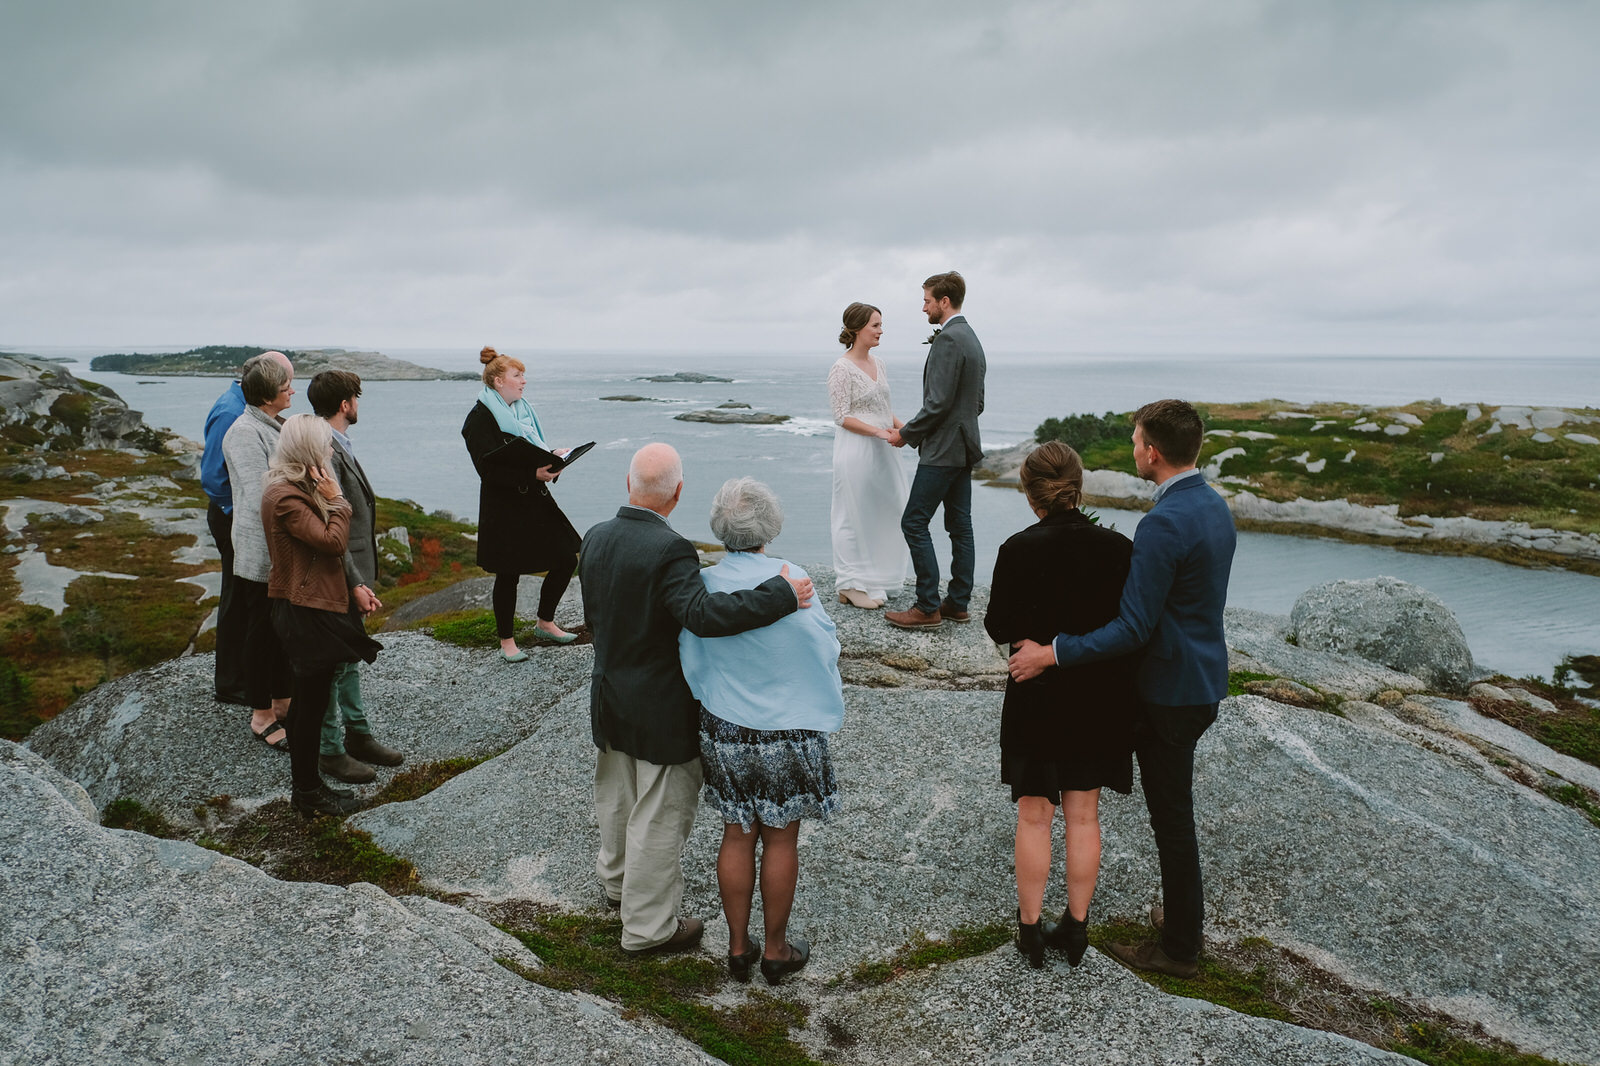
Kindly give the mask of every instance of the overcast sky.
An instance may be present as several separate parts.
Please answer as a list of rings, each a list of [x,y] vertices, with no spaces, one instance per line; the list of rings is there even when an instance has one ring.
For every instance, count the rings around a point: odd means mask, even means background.
[[[313,346],[799,351],[831,348],[844,304],[858,298],[884,307],[887,350],[914,350],[928,329],[919,315],[922,278],[955,267],[969,278],[968,315],[990,351],[1600,354],[1600,3],[1391,0],[1011,3],[509,2],[206,2],[19,0],[0,7],[0,346],[267,343]]]

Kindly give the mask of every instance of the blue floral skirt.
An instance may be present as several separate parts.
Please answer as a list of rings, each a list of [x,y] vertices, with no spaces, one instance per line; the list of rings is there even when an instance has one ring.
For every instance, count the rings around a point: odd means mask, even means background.
[[[748,832],[756,822],[772,828],[781,828],[801,817],[829,818],[840,809],[839,790],[830,759],[827,733],[809,730],[755,730],[727,722],[702,708],[700,718],[700,745],[707,799],[727,824],[739,823]]]

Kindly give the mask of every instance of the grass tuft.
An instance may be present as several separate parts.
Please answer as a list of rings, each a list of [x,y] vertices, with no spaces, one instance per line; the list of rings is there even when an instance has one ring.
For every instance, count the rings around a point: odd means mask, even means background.
[[[725,1008],[705,1001],[707,996],[724,988],[729,980],[724,967],[702,956],[627,956],[620,951],[621,920],[611,915],[561,913],[531,903],[502,906],[501,926],[528,946],[546,964],[541,970],[516,970],[529,980],[557,990],[586,992],[620,1005],[625,1016],[644,1016],[663,1024],[725,1062],[739,1066],[818,1066],[802,1047],[788,1036],[792,1028],[806,1025],[808,1007],[751,988],[742,1002]]]

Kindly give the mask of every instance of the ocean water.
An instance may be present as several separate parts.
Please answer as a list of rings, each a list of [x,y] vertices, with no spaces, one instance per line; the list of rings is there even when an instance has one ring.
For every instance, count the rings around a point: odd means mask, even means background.
[[[657,439],[675,445],[686,461],[685,495],[672,521],[685,536],[710,541],[707,517],[712,494],[729,476],[754,475],[774,487],[785,507],[785,529],[771,550],[800,564],[830,563],[829,517],[833,428],[824,383],[836,351],[813,354],[518,353],[529,366],[528,396],[554,444],[599,443],[554,486],[556,497],[579,531],[611,515],[623,501],[627,463],[638,446]],[[1437,398],[1446,402],[1600,407],[1600,359],[1567,358],[1122,356],[991,354],[982,434],[988,448],[1028,440],[1041,420],[1070,413],[1127,410],[1164,395],[1211,402],[1263,399],[1390,404]],[[1557,571],[1529,570],[1480,559],[1428,556],[1320,539],[1243,533],[1229,590],[1231,604],[1285,614],[1303,590],[1322,581],[1388,575],[1421,584],[1453,608],[1481,664],[1513,675],[1547,675],[1562,655],[1600,653],[1600,579]],[[475,382],[367,382],[353,439],[378,492],[475,519],[479,485],[458,433],[481,385]],[[199,440],[205,413],[224,385],[220,380],[89,373],[88,360],[100,349],[31,349],[39,354],[76,358],[72,371],[110,386],[152,423]],[[1000,542],[1033,520],[1019,492],[977,486],[973,495],[979,582],[987,581]],[[731,400],[793,416],[776,427],[676,422],[674,415]],[[922,350],[884,353],[897,414],[908,418],[919,404]],[[385,354],[444,369],[478,370],[475,350],[392,350]],[[730,383],[651,383],[638,378],[683,370],[732,378]],[[1131,535],[1138,513],[1108,511],[1102,519]],[[601,400],[618,393],[651,397],[646,403]],[[910,473],[916,456],[907,448],[898,455]],[[301,395],[289,412],[310,410]],[[945,540],[940,565],[949,569]]]

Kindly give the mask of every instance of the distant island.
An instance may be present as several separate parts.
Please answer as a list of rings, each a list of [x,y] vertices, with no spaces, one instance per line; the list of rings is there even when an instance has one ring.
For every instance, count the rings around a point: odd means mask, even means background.
[[[375,352],[329,348],[308,350],[251,346],[210,345],[178,353],[122,353],[97,356],[90,361],[92,371],[175,376],[232,377],[246,360],[269,350],[284,351],[293,363],[298,377],[308,377],[323,370],[336,369],[352,371],[365,380],[476,380],[480,375],[469,372],[450,372],[422,366]]]
[[[647,381],[658,383],[731,383],[733,379],[694,372],[681,371],[677,373],[638,377],[633,380]]]
[[[1600,576],[1600,409],[1424,402],[1396,405],[1325,403],[1298,406],[1278,399],[1249,403],[1201,405],[1207,431],[1197,465],[1228,499],[1240,528],[1335,537],[1417,550],[1477,554],[1525,565],[1555,566]],[[1048,419],[1036,429],[1035,441],[986,455],[973,475],[992,484],[1017,485],[1019,463],[1038,441],[1061,440],[1078,450],[1086,468],[1084,492],[1090,506],[1148,508],[1154,487],[1138,478],[1132,461],[1130,415],[1108,412]]]

